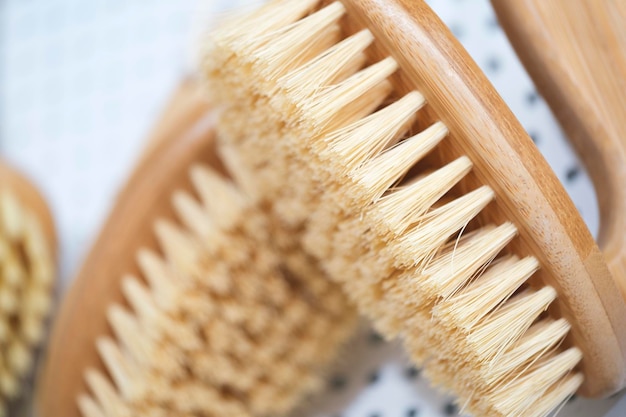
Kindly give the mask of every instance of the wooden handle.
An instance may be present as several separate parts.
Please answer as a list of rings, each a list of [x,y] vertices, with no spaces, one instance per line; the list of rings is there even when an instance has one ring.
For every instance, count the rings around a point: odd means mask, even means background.
[[[87,392],[83,377],[85,369],[94,368],[106,373],[96,350],[96,338],[105,335],[113,336],[106,320],[106,308],[114,303],[125,304],[121,291],[121,278],[127,273],[139,275],[135,261],[136,251],[141,247],[159,251],[152,232],[153,223],[158,217],[173,218],[170,200],[173,192],[178,189],[192,190],[188,178],[188,169],[191,164],[198,162],[219,166],[215,155],[212,125],[206,104],[199,100],[196,93],[197,87],[191,82],[186,82],[180,88],[152,134],[147,151],[119,196],[113,209],[98,238],[66,296],[54,325],[46,360],[38,381],[36,411],[39,417],[80,417],[76,402],[78,394]]]
[[[504,29],[538,88],[547,101],[587,167],[595,186],[600,206],[601,226],[598,241],[622,294],[626,299],[626,2],[610,0],[578,1],[563,0],[491,0]]]

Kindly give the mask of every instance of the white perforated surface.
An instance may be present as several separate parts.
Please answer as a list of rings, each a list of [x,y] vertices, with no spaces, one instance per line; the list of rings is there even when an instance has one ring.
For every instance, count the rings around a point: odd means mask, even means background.
[[[98,230],[120,186],[142,146],[143,139],[171,91],[189,66],[194,35],[210,13],[238,2],[183,0],[6,0],[1,3],[0,48],[0,154],[19,166],[35,180],[47,196],[57,220],[61,239],[63,282],[65,287]],[[431,4],[470,52],[529,132],[569,192],[593,232],[598,228],[598,212],[591,184],[563,137],[548,109],[515,57],[486,0],[431,0]],[[455,415],[456,411],[445,396],[433,393],[417,370],[410,367],[398,347],[382,342],[366,328],[338,369],[331,375],[327,392],[310,403],[299,415],[310,417],[423,417]],[[594,401],[574,399],[560,412],[563,417],[594,417],[603,415],[614,400]]]

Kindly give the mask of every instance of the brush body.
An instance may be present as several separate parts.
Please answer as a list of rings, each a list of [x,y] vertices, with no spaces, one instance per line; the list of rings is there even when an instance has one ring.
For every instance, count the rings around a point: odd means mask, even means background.
[[[35,352],[42,342],[46,333],[45,329],[47,318],[52,306],[56,270],[55,251],[55,233],[50,213],[44,201],[34,186],[11,168],[0,162],[0,359],[0,415],[16,412],[15,407],[6,408],[22,395],[28,375],[32,373],[35,363]]]
[[[290,249],[288,240],[232,181],[224,176],[226,172],[215,151],[212,117],[196,94],[196,84],[184,86],[192,96],[174,98],[176,114],[168,113],[143,159],[123,191],[109,219],[64,302],[54,328],[46,365],[39,381],[38,412],[41,417],[58,415],[91,417],[128,415],[235,416],[283,415],[321,386],[323,373],[355,325],[355,314],[338,288],[326,279],[310,259]]]
[[[339,282],[362,312],[366,313],[385,336],[401,338],[414,361],[424,365],[432,380],[460,395],[460,405],[476,415],[546,415],[579,388],[588,395],[606,395],[624,386],[625,328],[622,318],[626,309],[601,253],[569,198],[518,122],[448,30],[424,3],[417,1],[385,1],[298,2],[274,1],[252,14],[225,24],[208,40],[204,68],[211,95],[223,110],[218,126],[223,150],[237,156],[248,186],[307,252],[317,258],[334,281]]]

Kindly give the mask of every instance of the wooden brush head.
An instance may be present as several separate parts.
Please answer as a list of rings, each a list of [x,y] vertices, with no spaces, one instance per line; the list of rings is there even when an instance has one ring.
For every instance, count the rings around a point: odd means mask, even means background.
[[[95,342],[102,335],[113,335],[107,322],[106,310],[113,303],[125,304],[120,282],[126,273],[139,274],[135,252],[142,247],[157,250],[157,242],[152,232],[154,219],[160,217],[171,218],[173,214],[170,202],[172,194],[177,189],[191,190],[188,175],[188,167],[196,161],[220,168],[214,149],[214,133],[206,116],[206,107],[189,85],[185,85],[173,102],[184,102],[187,110],[175,115],[167,110],[168,117],[153,134],[151,145],[131,179],[117,197],[118,203],[103,228],[100,236],[64,298],[54,323],[49,346],[37,386],[36,414],[40,416],[79,416],[76,397],[82,392],[87,392],[84,376],[85,370],[89,368],[104,370],[104,366],[98,354]]]
[[[56,261],[56,237],[52,216],[46,203],[36,188],[23,176],[4,162],[0,161],[0,289],[2,296],[0,310],[0,326],[2,335],[0,344],[3,360],[2,368],[0,372],[0,416],[16,412],[27,403],[28,393],[24,388],[35,365],[35,353],[45,337],[47,319],[53,304],[57,268]]]
[[[581,348],[584,354],[581,366],[586,378],[582,393],[593,396],[607,395],[623,387],[626,380],[626,327],[623,319],[626,307],[599,249],[566,192],[523,128],[477,66],[447,28],[424,2],[404,0],[345,0],[344,4],[348,11],[345,25],[350,32],[366,26],[376,39],[371,52],[373,57],[393,56],[401,68],[391,80],[401,94],[416,89],[426,97],[425,115],[418,120],[418,125],[427,126],[441,119],[448,127],[451,133],[437,155],[439,165],[465,154],[474,163],[473,174],[460,184],[462,189],[469,190],[480,184],[487,184],[496,192],[496,200],[484,212],[483,221],[511,221],[518,229],[520,237],[511,243],[510,251],[519,255],[534,255],[540,262],[541,268],[534,285],[551,285],[558,291],[558,315],[565,317],[573,326],[572,336],[568,342]]]
[[[564,347],[577,346],[584,354],[579,368],[586,377],[581,393],[593,396],[607,395],[624,386],[626,374],[626,326],[622,318],[626,312],[626,305],[601,253],[567,194],[524,130],[475,64],[435,14],[421,1],[397,0],[343,0],[339,2],[273,2],[284,17],[293,12],[293,20],[302,24],[281,27],[270,12],[247,26],[241,22],[217,33],[212,57],[221,64],[212,66],[208,61],[205,70],[218,99],[231,95],[220,129],[233,137],[231,142],[246,152],[245,135],[265,137],[248,156],[272,149],[270,144],[299,130],[313,139],[303,145],[288,140],[287,150],[275,147],[287,160],[303,162],[289,173],[289,168],[281,175],[305,189],[309,176],[318,187],[307,194],[335,192],[340,206],[345,194],[339,184],[367,159],[359,141],[345,160],[331,158],[347,155],[341,146],[333,141],[356,132],[355,137],[364,137],[358,126],[345,122],[356,119],[344,95],[362,87],[354,80],[372,81],[371,94],[357,97],[360,114],[367,115],[390,102],[398,102],[416,89],[426,102],[416,100],[415,109],[421,108],[409,132],[421,132],[440,121],[448,128],[448,136],[419,163],[418,169],[438,168],[466,156],[474,167],[447,195],[454,199],[486,184],[491,191],[482,190],[478,195],[485,201],[494,200],[469,224],[470,229],[489,224],[513,224],[519,235],[504,247],[504,253],[535,257],[541,267],[526,283],[536,291],[546,287],[556,290],[556,301],[550,305],[548,315],[556,319],[564,318],[573,326]],[[305,77],[308,60],[325,54],[328,47],[344,40],[364,29],[368,29],[374,42],[363,51],[366,70],[359,71],[363,62],[327,64],[318,67],[330,72],[346,64],[346,73],[338,72],[328,79],[317,73],[313,82]],[[252,169],[259,171],[259,184],[277,196],[290,185],[264,167],[279,158],[261,158]],[[325,219],[341,209],[335,208],[317,216],[319,229],[334,230]],[[236,111],[250,116],[249,132],[237,126]],[[395,142],[383,134],[380,147],[370,150],[373,155]],[[385,132],[387,127],[383,120],[369,130]],[[325,24],[326,31],[314,31],[316,19]],[[296,223],[309,221],[306,214],[288,220]],[[297,177],[299,167],[314,167],[312,171]],[[379,293],[369,294],[375,304],[385,297]],[[265,108],[272,110],[263,115],[247,111],[256,106],[261,114]],[[317,256],[323,258],[333,251],[320,249]],[[371,80],[370,73],[382,74],[380,79]],[[343,78],[352,74],[356,77],[343,83]],[[280,161],[275,163],[277,171],[283,168]],[[275,132],[266,126],[275,122]],[[237,39],[237,32],[249,34]],[[403,300],[412,300],[408,292]],[[335,118],[328,116],[336,109]],[[320,12],[308,15],[311,9]]]
[[[197,85],[187,85],[174,99],[144,157],[123,192],[63,304],[54,329],[47,362],[40,379],[37,409],[41,416],[164,415],[187,413],[198,415],[261,416],[282,415],[295,407],[305,396],[320,388],[323,371],[356,325],[354,311],[339,288],[330,282],[311,260],[290,246],[290,237],[273,226],[261,207],[255,207],[244,190],[238,188],[232,161],[225,155],[220,155],[232,174],[232,181],[217,156],[212,114],[196,95]]]

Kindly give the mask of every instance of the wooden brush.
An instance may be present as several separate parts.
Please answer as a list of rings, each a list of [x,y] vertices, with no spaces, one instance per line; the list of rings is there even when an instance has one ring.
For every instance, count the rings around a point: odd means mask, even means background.
[[[26,377],[31,373],[35,362],[35,351],[44,339],[46,318],[51,309],[56,268],[55,254],[56,250],[56,240],[52,218],[45,202],[34,186],[16,171],[0,160],[0,417],[18,411],[9,406],[21,395]]]
[[[575,392],[590,396],[608,395],[624,386],[626,373],[626,306],[619,290],[625,287],[621,275],[611,275],[603,256],[566,193],[525,132],[475,64],[429,7],[419,0],[343,0],[335,2],[312,0],[277,0],[230,21],[214,31],[205,44],[203,69],[210,95],[220,110],[218,129],[222,151],[239,161],[238,172],[261,205],[267,206],[284,229],[309,254],[317,258],[332,279],[342,284],[348,295],[386,337],[400,337],[414,361],[439,385],[454,392],[463,410],[478,416],[547,416]]]
[[[289,240],[236,184],[237,171],[232,180],[225,177],[226,170],[215,153],[212,117],[192,82],[183,86],[156,130],[147,152],[119,197],[115,207],[63,303],[53,333],[45,367],[39,381],[37,406],[38,416],[94,417],[131,416],[279,416],[289,411],[307,395],[320,387],[324,370],[356,324],[356,316],[340,289],[323,275],[311,258],[289,246]]]

